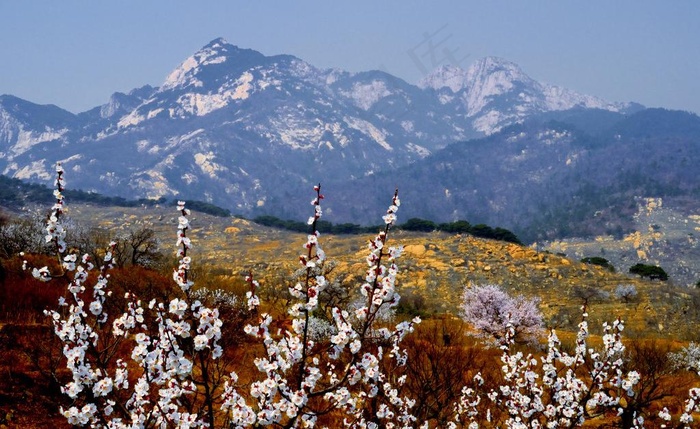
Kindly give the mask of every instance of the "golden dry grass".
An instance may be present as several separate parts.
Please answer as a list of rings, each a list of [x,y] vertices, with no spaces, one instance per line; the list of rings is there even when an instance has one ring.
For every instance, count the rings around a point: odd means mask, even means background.
[[[587,290],[601,291],[604,296],[593,297],[589,302],[590,326],[595,331],[603,321],[611,321],[618,317],[626,321],[628,334],[638,337],[666,337],[687,340],[695,339],[700,313],[696,304],[700,301],[697,292],[656,281],[648,281],[618,273],[612,273],[601,267],[583,264],[565,257],[514,244],[476,238],[470,236],[396,231],[390,237],[390,245],[403,245],[405,251],[399,262],[399,282],[401,295],[420,298],[423,314],[457,313],[464,285],[492,283],[501,285],[511,292],[540,298],[542,311],[551,326],[574,331],[580,318],[580,308]],[[262,282],[279,282],[299,268],[298,255],[302,253],[306,235],[259,226],[244,219],[220,218],[194,212],[191,217],[194,265],[207,266],[236,277],[251,271]],[[172,208],[111,208],[71,205],[69,215],[79,224],[91,223],[113,231],[145,226],[156,230],[165,251],[174,239],[177,212]],[[349,282],[364,276],[366,245],[372,234],[342,236],[322,235],[320,241],[329,259],[339,263],[333,274]],[[627,303],[615,296],[615,288],[621,284],[631,284],[637,288],[638,296]]]

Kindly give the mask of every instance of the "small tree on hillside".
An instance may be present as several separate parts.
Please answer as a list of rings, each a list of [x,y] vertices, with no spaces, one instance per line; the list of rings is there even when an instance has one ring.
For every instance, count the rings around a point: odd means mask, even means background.
[[[514,339],[521,341],[532,341],[542,334],[543,318],[538,306],[539,298],[526,298],[521,295],[512,297],[500,287],[490,284],[481,286],[477,285],[472,285],[465,288],[461,310],[462,319],[474,326],[476,336],[492,340],[501,345],[505,339],[509,325],[514,331]]]
[[[586,257],[580,260],[582,262],[591,265],[597,265],[607,269],[611,272],[615,272],[615,268],[606,258],[600,257],[595,256],[593,257]]]
[[[631,284],[619,284],[616,288],[614,293],[617,298],[626,303],[630,302],[637,298],[638,293],[636,287]]]
[[[400,225],[400,229],[408,231],[414,231],[429,232],[433,231],[437,229],[437,225],[433,222],[428,220],[417,218],[409,218],[404,224]]]
[[[581,304],[588,307],[595,302],[602,302],[609,299],[610,295],[608,292],[597,287],[584,285],[586,286],[577,286],[572,289],[572,295],[578,300],[580,300]]]
[[[460,234],[465,233],[469,233],[471,229],[471,225],[468,221],[462,220],[457,221],[448,223],[443,223],[438,226],[439,230],[450,233],[456,233]]]
[[[159,244],[154,230],[149,228],[142,227],[137,229],[132,230],[127,234],[115,240],[116,244],[113,254],[114,258],[114,264],[119,267],[130,265],[134,266],[138,265],[146,267],[157,266],[164,256],[159,249]]]
[[[23,252],[38,254],[46,253],[49,248],[46,245],[42,231],[44,228],[44,220],[38,215],[21,218],[11,219],[0,222],[0,258],[8,259]]]
[[[663,281],[668,280],[668,275],[663,268],[657,266],[638,263],[633,266],[629,269],[629,273],[638,275],[641,277],[646,277],[653,280],[656,279]]]

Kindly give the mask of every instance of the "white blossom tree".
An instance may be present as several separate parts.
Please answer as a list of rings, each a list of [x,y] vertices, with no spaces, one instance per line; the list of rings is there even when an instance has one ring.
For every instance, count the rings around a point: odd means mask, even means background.
[[[59,304],[59,309],[46,312],[53,322],[56,334],[64,345],[63,353],[73,378],[61,389],[72,401],[71,407],[60,410],[71,425],[118,428],[215,427],[254,427],[271,425],[285,427],[315,427],[318,417],[334,412],[345,416],[342,420],[349,427],[411,427],[415,420],[409,412],[414,401],[399,394],[403,380],[383,371],[389,359],[402,366],[406,356],[399,343],[419,320],[398,323],[395,327],[378,326],[380,316],[399,302],[395,284],[398,268],[395,262],[402,248],[388,246],[388,237],[400,203],[397,190],[384,218],[385,227],[369,244],[365,281],[359,288],[364,303],[354,307],[352,316],[345,308],[332,308],[333,334],[327,341],[316,343],[310,330],[313,312],[318,309],[319,297],[328,283],[321,269],[326,258],[320,244],[316,223],[322,215],[320,185],[315,187],[314,214],[309,220],[310,230],[304,252],[299,259],[306,272],[302,280],[289,290],[297,301],[290,307],[291,329],[271,333],[272,316],[262,313],[257,324],[246,326],[245,331],[262,343],[265,352],[253,362],[262,375],[246,392],[238,386],[235,365],[227,366],[220,342],[223,324],[217,308],[209,308],[198,299],[203,294],[194,292],[190,272],[191,266],[188,210],[183,202],[178,203],[177,241],[179,265],[172,275],[180,293],[165,303],[154,299],[145,304],[133,291],[125,295],[126,308],[114,314],[108,313],[108,282],[113,250],[109,248],[95,281],[90,273],[94,268],[86,254],[82,257],[68,250],[61,218],[63,211],[63,168],[57,168],[56,201],[47,225],[46,242],[52,244],[61,263],[61,271],[53,274],[49,267],[31,268],[32,274],[43,282],[65,277],[68,281],[67,295]],[[255,310],[261,305],[256,292],[257,282],[249,275],[248,309]]]
[[[588,417],[612,411],[616,413],[622,398],[634,396],[634,387],[639,380],[639,374],[634,371],[624,372],[622,368],[625,347],[621,340],[621,333],[625,327],[619,319],[611,325],[604,324],[603,346],[600,350],[588,346],[588,331],[587,314],[584,306],[573,356],[563,351],[555,331],[551,329],[548,339],[546,355],[538,359],[533,355],[514,350],[515,327],[507,322],[505,340],[501,346],[503,382],[496,388],[489,391],[465,388],[455,408],[456,416],[450,427],[455,428],[466,425],[471,429],[479,427],[479,423],[484,423],[487,427],[528,428],[571,428],[580,427]],[[480,414],[477,408],[485,398],[490,402],[493,410],[489,409],[486,415]],[[643,418],[633,415],[628,428],[642,428]],[[475,377],[478,385],[484,385],[480,374]]]

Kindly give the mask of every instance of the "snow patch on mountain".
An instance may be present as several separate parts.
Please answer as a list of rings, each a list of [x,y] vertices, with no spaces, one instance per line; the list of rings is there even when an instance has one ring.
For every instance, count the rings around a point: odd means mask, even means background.
[[[392,147],[386,140],[386,134],[375,126],[369,122],[358,118],[350,117],[345,117],[344,120],[349,127],[359,131],[369,137],[387,151],[393,151]]]
[[[486,106],[493,97],[508,92],[515,86],[514,82],[534,83],[534,81],[524,74],[517,64],[495,57],[486,57],[475,62],[466,71],[456,66],[450,65],[441,66],[419,82],[419,87],[440,90],[446,87],[453,94],[462,93],[461,97],[465,102],[468,111],[467,116],[475,116]],[[453,100],[453,96],[443,91],[440,95],[440,102],[445,105]]]
[[[496,110],[490,110],[484,114],[474,120],[474,129],[483,133],[489,135],[500,130],[502,128],[498,125],[504,120],[504,115],[500,112]]]
[[[220,56],[208,59],[202,61],[201,65],[221,64],[222,63],[226,61],[226,57],[224,56]]]
[[[305,150],[309,150],[317,147],[326,130],[326,126],[319,121],[314,124],[302,118],[290,116],[282,120],[271,120],[270,123],[276,133],[267,135],[274,141],[280,141],[287,146],[293,149]]]
[[[180,194],[177,190],[172,188],[162,172],[155,170],[148,170],[134,177],[130,180],[129,185],[132,189],[137,189],[144,194],[146,198],[152,199],[156,199],[167,196],[174,196]]]
[[[335,141],[339,143],[341,147],[346,147],[350,142],[349,137],[344,134],[344,129],[341,123],[337,122],[333,122],[325,125],[326,131],[330,132],[335,140]],[[332,145],[329,147],[332,149]]]
[[[137,151],[139,152],[143,152],[148,150],[150,145],[150,143],[149,141],[144,139],[145,140],[140,140],[136,142]]]
[[[531,83],[531,79],[525,75],[516,64],[507,61],[492,57],[488,57],[473,64],[467,71],[465,85],[467,89],[466,97],[467,107],[467,116],[474,116],[483,110],[493,97],[503,94],[514,88],[516,81]]]
[[[423,158],[431,154],[431,152],[427,149],[426,148],[416,144],[412,143],[409,142],[409,143],[405,145],[406,149],[410,152],[412,153],[416,153],[418,155],[422,158]]]
[[[178,98],[177,102],[181,109],[171,109],[171,117],[182,117],[186,114],[189,115],[204,116],[214,111],[226,106],[229,99],[232,99],[232,93],[228,91],[220,94],[206,94],[190,93],[182,95]]]
[[[14,133],[19,124],[11,114],[4,109],[0,106],[0,140],[10,142],[14,140]]]
[[[453,94],[449,94],[445,92],[442,92],[438,94],[438,99],[441,104],[447,104],[453,101],[455,98]]]
[[[554,85],[543,85],[542,91],[545,97],[546,108],[550,110],[566,110],[578,106],[582,106],[588,108],[595,108],[608,110],[616,112],[620,111],[625,106],[618,103],[611,103],[597,97],[581,94],[571,90]]]
[[[183,145],[190,140],[192,140],[206,131],[201,128],[179,136],[175,136],[167,140],[167,146],[162,149],[167,152],[171,151],[177,148],[182,148]],[[168,159],[173,156],[171,154],[162,162],[168,162]],[[172,160],[169,161],[172,162]]]
[[[10,160],[19,155],[29,150],[34,146],[38,144],[53,141],[62,138],[68,131],[67,129],[57,130],[53,130],[47,127],[41,132],[30,130],[25,130],[21,124],[17,131],[17,139],[10,151],[11,155],[7,158]]]
[[[254,70],[260,74],[260,76],[257,80],[257,86],[261,91],[266,89],[269,87],[279,90],[281,89],[282,83],[280,79],[273,77],[273,73],[269,70],[266,70],[258,67]]]
[[[205,94],[197,93],[187,93],[179,96],[177,100],[178,108],[171,110],[171,117],[180,117],[189,115],[204,116],[214,111],[228,106],[231,101],[238,100],[244,100],[248,98],[253,87],[252,83],[254,78],[250,72],[246,71],[237,79],[231,83],[221,86],[216,93],[209,93]]]
[[[160,89],[162,91],[167,91],[178,87],[182,88],[190,86],[199,87],[203,85],[202,81],[196,78],[196,75],[200,70],[202,66],[221,64],[227,60],[226,56],[221,54],[221,49],[226,47],[227,43],[222,39],[217,39],[206,47],[189,57],[166,77],[166,79]]]
[[[117,124],[118,129],[124,128],[137,125],[145,120],[146,120],[146,116],[140,115],[138,109],[136,109],[131,112],[125,116],[120,119]],[[105,134],[104,137],[108,137],[108,134]]]
[[[161,87],[161,91],[169,90],[177,87],[194,86],[196,87],[204,85],[201,81],[193,77],[194,73],[192,72],[197,70],[200,63],[194,55],[185,60],[182,64],[170,73]]]
[[[414,122],[409,120],[405,120],[400,122],[402,123],[400,124],[404,131],[408,132],[406,133],[410,133],[414,132],[415,129]]]
[[[101,106],[100,109],[100,118],[110,118],[118,112],[120,105],[116,100],[111,99],[108,103]]]
[[[30,150],[35,146],[39,144],[61,139],[70,131],[67,128],[55,129],[49,126],[44,126],[43,129],[28,129],[24,122],[17,120],[11,113],[0,106],[0,141],[7,145],[8,153],[4,153],[0,154],[0,158],[5,157],[10,160]]]
[[[297,58],[293,58],[290,62],[289,70],[292,76],[306,80],[308,80],[315,84],[318,80],[321,74],[320,70],[316,68],[310,64],[304,61]]]
[[[246,72],[242,74],[242,76],[234,82],[235,88],[233,92],[232,99],[236,100],[241,99],[239,100],[247,99],[249,95],[249,92],[252,88],[251,82],[253,81],[253,76],[250,72]]]
[[[81,160],[84,156],[81,154],[76,154],[60,160],[58,162],[65,166],[73,162]]]
[[[451,65],[444,65],[439,67],[427,76],[422,79],[418,84],[421,89],[430,88],[437,90],[444,88],[449,88],[454,93],[458,92],[463,89],[467,83],[468,72],[459,67]]]
[[[387,88],[385,82],[378,80],[374,80],[370,82],[356,82],[352,87],[350,91],[341,92],[342,95],[352,99],[355,105],[365,110],[367,110],[373,106],[376,102],[385,97],[391,95],[391,93]]]
[[[157,109],[149,111],[147,115],[146,116],[147,119],[151,119],[155,117],[159,114],[165,110],[162,108],[157,108]]]
[[[32,177],[43,180],[50,180],[53,176],[53,172],[49,172],[49,171],[46,167],[46,162],[43,158],[42,160],[33,161],[28,164],[18,169],[13,173],[11,174],[14,178],[26,180],[31,179]],[[10,171],[6,171],[2,174],[10,175]],[[17,168],[16,163],[11,165]]]
[[[521,121],[530,115],[546,111],[566,110],[579,106],[587,108],[597,108],[617,112],[629,107],[629,103],[610,103],[597,97],[585,95],[554,85],[540,83],[527,76],[517,64],[497,57],[486,57],[475,62],[466,71],[458,67],[450,65],[439,67],[419,83],[420,87],[435,90],[440,103],[446,106],[455,106],[458,110],[465,109],[467,118],[471,118],[473,129],[488,135],[498,131],[504,126]]]
[[[324,71],[325,78],[324,76],[321,81],[325,82],[325,85],[330,86],[339,80],[348,76],[348,73],[343,70],[335,68],[331,68]]]
[[[570,142],[573,138],[572,134],[568,131],[549,130],[542,131],[537,134],[537,140],[546,145],[549,145],[557,143],[566,143]]]
[[[216,157],[213,152],[209,152],[205,154],[203,153],[195,153],[194,158],[196,165],[198,165],[201,171],[209,176],[210,178],[215,179],[217,178],[219,172],[225,171],[228,169],[213,161]]]

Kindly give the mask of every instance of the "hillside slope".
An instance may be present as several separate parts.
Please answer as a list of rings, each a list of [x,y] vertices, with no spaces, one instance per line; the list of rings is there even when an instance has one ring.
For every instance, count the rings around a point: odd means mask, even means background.
[[[402,245],[406,251],[399,261],[399,282],[405,311],[427,315],[448,312],[457,315],[463,289],[467,285],[492,283],[501,285],[511,292],[541,299],[541,308],[550,326],[565,330],[575,330],[583,300],[588,298],[591,326],[597,330],[601,323],[619,316],[627,321],[628,335],[642,337],[668,337],[693,340],[700,321],[700,295],[697,291],[675,286],[671,283],[644,280],[621,273],[613,273],[599,266],[587,265],[566,257],[509,243],[441,233],[421,233],[396,231],[390,238],[392,245]],[[298,269],[298,255],[303,253],[304,235],[260,226],[244,219],[222,218],[196,213],[191,217],[194,266],[235,283],[248,272],[253,272],[263,285],[283,293],[290,283],[291,274]],[[69,216],[80,225],[94,225],[113,232],[146,226],[156,229],[164,252],[174,240],[177,212],[171,208],[157,207],[105,209],[82,205],[69,206]],[[348,288],[357,288],[364,276],[367,236],[324,235],[320,239],[329,259],[338,264],[331,275]],[[618,285],[633,285],[639,293],[628,302],[614,293]]]

